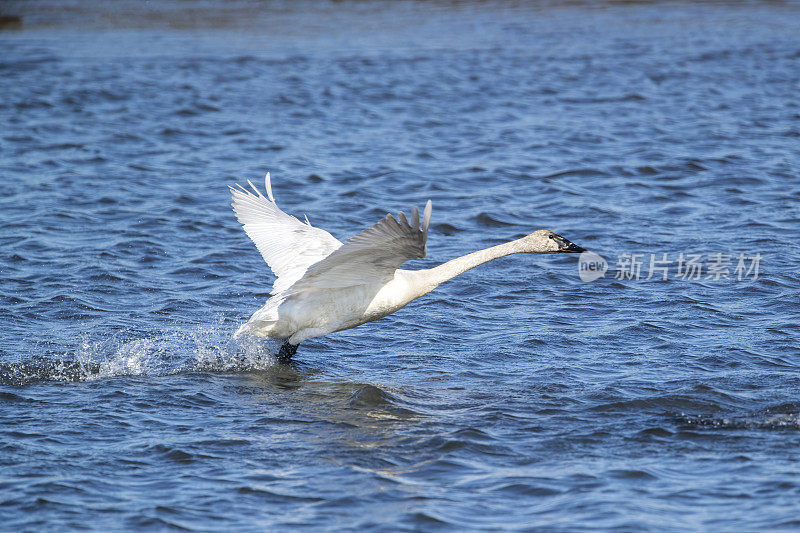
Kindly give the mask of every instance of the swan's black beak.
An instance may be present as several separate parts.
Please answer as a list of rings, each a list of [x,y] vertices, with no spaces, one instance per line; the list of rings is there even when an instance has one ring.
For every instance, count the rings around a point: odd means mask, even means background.
[[[559,247],[558,253],[581,253],[586,251],[585,249],[560,236],[556,236],[555,239]]]

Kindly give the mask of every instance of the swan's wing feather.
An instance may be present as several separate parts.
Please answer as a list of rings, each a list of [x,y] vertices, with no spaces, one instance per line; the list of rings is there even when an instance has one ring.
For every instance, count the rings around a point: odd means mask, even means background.
[[[233,199],[232,206],[237,218],[277,278],[273,286],[273,292],[278,292],[288,288],[304,275],[309,266],[320,261],[343,245],[326,231],[303,222],[279,209],[272,194],[269,173],[265,180],[267,198],[248,180],[252,191],[240,186],[230,187]]]
[[[313,288],[336,288],[370,284],[382,284],[390,280],[399,266],[406,261],[426,257],[427,227],[430,219],[431,203],[428,201],[421,226],[418,209],[414,208],[410,222],[402,212],[398,214],[397,219],[390,214],[374,225],[347,240],[344,245],[332,252],[329,256],[308,268],[304,276],[292,286],[292,291],[301,291]]]
[[[426,204],[423,216],[422,228],[423,236],[423,240],[426,241],[428,233],[429,226],[432,210],[432,203],[430,199],[429,199]]]

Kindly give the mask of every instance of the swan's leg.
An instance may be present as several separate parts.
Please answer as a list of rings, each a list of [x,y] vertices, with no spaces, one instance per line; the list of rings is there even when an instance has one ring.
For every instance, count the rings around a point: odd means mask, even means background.
[[[283,363],[288,362],[297,351],[298,345],[293,345],[288,342],[284,342],[279,351],[277,357],[279,361]]]

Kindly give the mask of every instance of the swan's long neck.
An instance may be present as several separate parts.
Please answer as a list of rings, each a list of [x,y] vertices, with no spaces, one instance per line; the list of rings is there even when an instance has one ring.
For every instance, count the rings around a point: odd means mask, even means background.
[[[523,252],[523,248],[519,240],[515,240],[465,255],[446,262],[434,268],[409,272],[412,276],[416,298],[428,293],[444,282],[466,271],[489,261],[512,254]]]

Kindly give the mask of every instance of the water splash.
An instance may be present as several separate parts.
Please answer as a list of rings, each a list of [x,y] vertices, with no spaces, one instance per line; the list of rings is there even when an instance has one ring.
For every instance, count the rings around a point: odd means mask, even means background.
[[[211,372],[240,372],[266,369],[276,364],[274,343],[249,337],[234,340],[230,328],[221,326],[221,322],[216,325],[178,328],[137,338],[131,338],[130,332],[123,331],[104,336],[86,335],[71,352],[39,355],[13,362],[0,362],[0,384],[24,384],[41,381],[79,382],[123,376],[160,376],[194,371]]]
[[[800,406],[789,404],[784,404],[744,416],[726,416],[722,417],[695,415],[681,415],[678,420],[683,426],[698,427],[729,430],[746,429],[781,430],[800,430]]]

